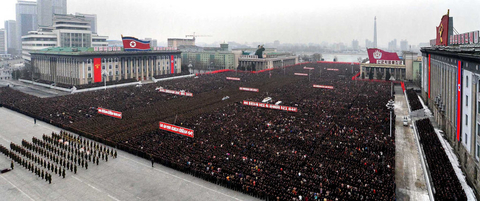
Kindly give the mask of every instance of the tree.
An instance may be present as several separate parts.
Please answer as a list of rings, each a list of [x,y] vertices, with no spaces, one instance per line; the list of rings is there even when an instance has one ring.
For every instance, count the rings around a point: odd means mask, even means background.
[[[389,70],[387,70],[385,78],[386,81],[389,81],[391,76],[389,72]]]

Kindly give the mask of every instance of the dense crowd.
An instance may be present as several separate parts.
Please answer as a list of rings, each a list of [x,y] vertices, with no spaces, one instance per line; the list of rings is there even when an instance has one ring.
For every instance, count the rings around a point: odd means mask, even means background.
[[[412,89],[407,89],[406,92],[408,100],[410,106],[412,111],[419,110],[419,109],[423,109],[423,106],[420,101],[418,97],[416,92]]]
[[[423,119],[415,122],[420,138],[420,142],[423,148],[428,165],[433,184],[435,200],[467,200],[465,192],[460,183],[440,141],[439,140],[429,119]]]
[[[173,80],[137,87],[129,87],[90,92],[60,97],[42,99],[20,93],[9,88],[0,88],[0,104],[35,117],[112,144],[126,150],[150,157],[160,163],[225,186],[268,200],[313,200],[317,199],[340,200],[395,200],[394,180],[395,148],[394,137],[389,137],[389,112],[385,106],[390,98],[390,84],[351,81],[351,64],[307,64],[316,69],[309,72],[301,66],[278,69],[257,74],[234,72],[198,76],[194,78]],[[282,101],[281,105],[297,107],[299,112],[288,112],[241,105],[242,100],[261,102],[266,97],[271,97],[273,102]],[[163,131],[158,128],[159,120],[195,130],[195,138],[190,138]],[[122,120],[96,114],[97,106],[123,112]],[[193,93],[193,97],[185,97],[156,92],[157,87],[174,90],[183,90]],[[259,93],[238,91],[239,87],[259,88]],[[334,86],[334,90],[312,88],[313,84]],[[310,83],[308,77],[294,76],[295,72],[310,73]],[[227,76],[240,78],[240,81],[225,80]],[[340,71],[328,71],[327,68],[336,68]],[[358,65],[354,68],[358,73]],[[227,100],[221,99],[229,95]]]

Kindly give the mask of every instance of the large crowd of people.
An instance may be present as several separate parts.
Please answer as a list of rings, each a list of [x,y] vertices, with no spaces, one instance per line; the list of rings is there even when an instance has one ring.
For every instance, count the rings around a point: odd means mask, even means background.
[[[423,119],[415,122],[420,138],[420,142],[423,148],[428,165],[433,184],[435,200],[467,200],[466,194],[459,181],[448,157],[429,119]]]
[[[352,80],[351,64],[307,64],[315,70],[303,70],[303,65],[254,74],[239,72],[228,72],[160,82],[139,87],[126,87],[43,99],[24,94],[9,88],[0,88],[0,103],[7,107],[71,130],[154,160],[165,165],[245,193],[267,200],[308,200],[323,199],[334,200],[394,200],[395,136],[389,137],[389,112],[385,105],[391,97],[389,83],[375,83]],[[299,112],[291,112],[253,107],[241,104],[243,100],[261,102],[266,97],[271,97],[273,102],[282,101],[281,105],[297,107]],[[159,120],[195,130],[194,139],[158,129]],[[97,106],[123,112],[122,119],[111,118],[97,113]],[[156,87],[194,93],[192,98],[157,92]],[[259,88],[259,93],[239,91],[239,87]],[[334,90],[313,88],[312,84],[333,86]],[[309,73],[310,76],[294,76],[295,72]],[[224,77],[239,77],[240,81],[228,80]],[[340,69],[332,72],[326,68]],[[358,65],[354,68],[358,73]]]
[[[412,89],[407,89],[406,92],[408,101],[412,111],[419,110],[419,109],[423,109],[423,106],[420,101],[416,92]]]

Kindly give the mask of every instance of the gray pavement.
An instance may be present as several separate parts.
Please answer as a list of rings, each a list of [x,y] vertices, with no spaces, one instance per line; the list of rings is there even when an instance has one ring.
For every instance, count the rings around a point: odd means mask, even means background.
[[[42,98],[52,97],[65,95],[69,94],[71,94],[66,92],[47,88],[45,87],[35,85],[21,82],[17,80],[10,80],[6,81],[0,81],[0,86],[7,86],[8,83],[12,89],[14,89],[22,92],[28,94]]]
[[[395,146],[396,144],[395,153],[395,168],[396,196],[397,200],[429,200],[427,188],[418,150],[415,140],[415,136],[411,127],[410,126],[412,122],[409,120],[409,126],[403,126],[403,117],[408,115],[408,108],[405,97],[400,86],[395,86],[395,112],[396,116],[395,123]]]
[[[113,200],[117,201],[134,200],[258,200],[248,195],[222,187],[192,176],[166,167],[156,163],[152,169],[150,161],[118,150],[118,158],[100,162],[99,166],[90,164],[88,170],[79,167],[77,174],[68,171],[65,180],[58,176],[52,175],[53,181],[49,184],[26,169],[16,164],[14,170],[0,175],[0,200],[67,200],[71,201],[80,200],[100,200],[104,201]],[[52,131],[59,132],[60,128],[38,121],[34,126],[32,118],[4,108],[0,108],[0,144],[9,147],[10,141],[20,145],[22,138],[30,142],[33,136],[41,139],[43,133],[50,135]],[[0,169],[10,168],[10,160],[4,155],[0,153]]]

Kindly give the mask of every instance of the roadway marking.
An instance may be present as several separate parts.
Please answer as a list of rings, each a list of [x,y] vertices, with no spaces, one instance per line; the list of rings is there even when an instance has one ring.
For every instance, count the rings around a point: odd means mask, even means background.
[[[187,182],[198,186],[209,190],[214,192],[231,198],[237,200],[242,200],[237,198],[223,193],[213,189],[207,187],[200,184],[195,183],[191,181],[180,177],[156,168],[153,169],[160,172],[171,176],[182,180]],[[134,162],[138,164],[147,167],[151,167],[148,165],[146,165],[142,163],[136,161],[121,155],[119,156],[121,157]]]
[[[78,178],[74,176],[70,176],[73,178],[81,182],[84,182]]]
[[[87,185],[95,190],[99,191],[97,192],[103,192],[99,189],[98,189],[95,187],[87,183]]]
[[[1,177],[15,188],[21,192],[23,194],[29,198],[30,200],[34,201],[36,201],[32,198],[27,194],[21,190],[21,189],[17,187],[12,183],[8,180],[2,176],[0,174],[0,178]]]
[[[121,201],[116,198],[108,194],[108,197],[112,198],[114,200],[119,201]]]

